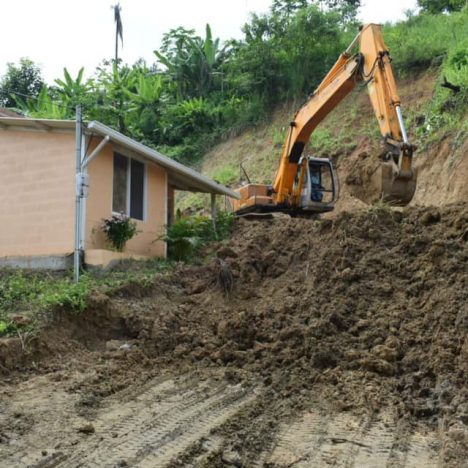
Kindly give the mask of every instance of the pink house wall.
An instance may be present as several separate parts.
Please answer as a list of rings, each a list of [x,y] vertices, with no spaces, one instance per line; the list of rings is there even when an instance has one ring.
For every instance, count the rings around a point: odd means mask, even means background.
[[[65,134],[44,132],[4,130],[0,132],[0,257],[64,254],[73,251],[74,239],[74,202],[75,198],[74,153],[74,134]]]
[[[74,249],[75,205],[75,132],[68,133],[8,130],[0,130],[0,257],[13,257],[70,254]],[[163,232],[167,217],[167,174],[164,169],[146,161],[146,216],[144,221],[136,221],[139,232],[127,245],[125,251],[130,254],[149,256],[166,256],[166,243],[156,240]],[[86,204],[85,250],[111,248],[100,228],[103,219],[112,216],[113,160],[113,147],[111,143],[105,146],[103,150],[89,165],[90,188]],[[119,149],[121,154],[139,159],[138,155]],[[100,140],[95,139],[89,149],[88,155]]]

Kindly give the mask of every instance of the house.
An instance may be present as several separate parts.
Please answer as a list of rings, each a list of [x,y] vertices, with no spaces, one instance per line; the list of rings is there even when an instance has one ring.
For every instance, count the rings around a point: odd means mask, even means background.
[[[187,167],[132,139],[96,121],[77,126],[75,121],[6,117],[0,117],[0,265],[54,268],[64,268],[72,264],[72,254],[76,251],[84,252],[84,263],[91,265],[105,265],[114,259],[125,257],[143,258],[166,255],[166,243],[157,239],[171,219],[174,207],[174,190],[183,190],[208,193],[232,197],[236,195],[229,189]],[[101,228],[103,219],[123,211],[137,222],[138,234],[128,242],[123,254],[112,251]],[[79,199],[78,192],[85,196]],[[77,139],[77,132],[83,135]]]

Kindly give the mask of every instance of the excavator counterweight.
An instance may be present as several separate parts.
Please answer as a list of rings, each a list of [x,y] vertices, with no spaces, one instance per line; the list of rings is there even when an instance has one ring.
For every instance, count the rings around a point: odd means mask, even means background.
[[[346,51],[342,53],[335,64],[305,104],[296,114],[289,127],[274,182],[271,186],[258,184],[249,184],[239,189],[240,200],[232,200],[233,210],[239,214],[257,212],[320,213],[333,210],[339,194],[338,178],[331,160],[324,158],[316,158],[303,155],[304,149],[316,127],[359,83],[366,86],[386,149],[386,155],[379,168],[379,191],[381,199],[394,205],[406,206],[413,197],[416,186],[416,172],[412,164],[413,152],[415,148],[408,140],[402,116],[399,98],[391,66],[389,52],[384,43],[380,26],[375,24],[369,24],[362,27],[359,33]],[[352,49],[359,43],[359,52],[351,56]]]

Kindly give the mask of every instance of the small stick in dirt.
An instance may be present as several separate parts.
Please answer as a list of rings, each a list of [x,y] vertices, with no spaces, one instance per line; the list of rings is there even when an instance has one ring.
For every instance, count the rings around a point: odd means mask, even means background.
[[[233,288],[233,284],[234,282],[232,273],[229,267],[225,261],[219,258],[216,258],[217,270],[217,282],[223,290],[226,297],[229,297],[232,292]]]
[[[20,340],[22,349],[22,351],[26,351],[25,343],[25,339],[24,341],[23,337],[20,332],[19,329],[16,329],[16,331]]]

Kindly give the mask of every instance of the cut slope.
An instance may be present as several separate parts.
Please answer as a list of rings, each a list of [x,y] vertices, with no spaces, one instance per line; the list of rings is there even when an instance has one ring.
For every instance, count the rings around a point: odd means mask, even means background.
[[[378,196],[374,179],[382,150],[381,137],[366,90],[357,89],[334,110],[315,131],[305,153],[332,158],[337,166],[341,187],[341,195],[335,212],[359,208],[375,201]],[[420,147],[415,156],[415,165],[418,169],[418,186],[412,205],[440,205],[468,200],[468,186],[465,182],[468,175],[468,142],[465,130],[438,132],[436,141],[430,141],[428,136],[415,135],[417,123],[425,120],[425,109],[433,96],[437,78],[437,70],[430,70],[416,75],[411,75],[399,80],[398,84],[402,107],[410,139]],[[277,110],[269,123],[248,130],[239,136],[222,143],[204,156],[202,171],[235,187],[239,184],[239,163],[243,161],[251,180],[260,183],[271,183],[278,165],[278,160],[287,129],[287,125],[300,103],[294,103]],[[183,208],[196,203],[196,198],[190,197],[182,202]]]

